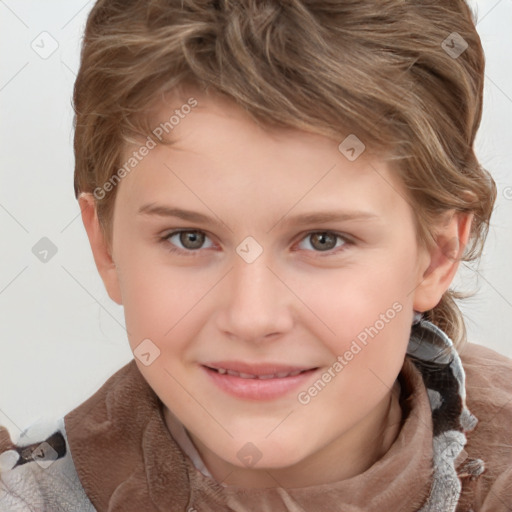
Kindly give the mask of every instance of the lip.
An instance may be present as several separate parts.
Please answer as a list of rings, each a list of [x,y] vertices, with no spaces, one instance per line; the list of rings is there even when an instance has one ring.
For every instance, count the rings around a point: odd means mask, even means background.
[[[313,367],[309,365],[296,366],[284,365],[277,363],[265,363],[251,364],[239,361],[218,361],[214,362],[210,362],[204,363],[204,366],[216,369],[221,369],[230,370],[239,373],[251,374],[256,376],[276,374],[279,373],[290,373],[312,369]]]
[[[202,364],[202,368],[214,384],[223,391],[234,397],[249,400],[261,401],[277,399],[286,395],[298,387],[305,384],[318,369],[310,366],[293,366],[270,363],[262,364],[251,364],[234,361],[221,361]],[[233,375],[226,373],[219,373],[217,369],[256,376],[252,378]],[[277,376],[277,374],[291,374],[295,375]],[[257,378],[263,376],[266,378]]]

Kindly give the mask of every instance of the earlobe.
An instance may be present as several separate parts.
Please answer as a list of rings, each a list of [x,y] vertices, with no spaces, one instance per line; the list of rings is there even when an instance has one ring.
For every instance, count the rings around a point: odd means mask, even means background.
[[[452,282],[469,239],[473,217],[473,213],[457,212],[450,212],[448,221],[437,230],[436,237],[437,245],[429,252],[428,266],[420,276],[420,282],[415,289],[413,306],[415,310],[421,312],[433,309],[440,301],[443,295]]]
[[[83,223],[86,230],[96,266],[105,286],[108,294],[112,300],[118,304],[122,305],[122,300],[119,283],[117,269],[112,257],[111,251],[100,225],[97,215],[95,197],[90,193],[81,193],[78,199]]]

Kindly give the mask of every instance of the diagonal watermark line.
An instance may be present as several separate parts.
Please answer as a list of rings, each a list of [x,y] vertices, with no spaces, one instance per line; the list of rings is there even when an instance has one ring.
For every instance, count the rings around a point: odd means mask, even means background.
[[[80,217],[85,208],[86,208],[90,205],[87,203],[86,204],[74,218],[59,232],[62,234],[78,217]]]
[[[72,20],[76,18],[81,11],[89,4],[90,4],[92,0],[88,0],[70,19],[61,27],[61,30],[65,28]]]
[[[6,7],[26,28],[30,28],[29,27],[23,20],[20,16],[18,16],[14,10],[6,4],[4,0],[0,0],[0,3]]]
[[[501,496],[500,496],[492,490],[492,487],[489,489],[492,493],[500,502],[508,508],[505,510],[512,512],[512,507],[504,502]],[[510,400],[506,402],[500,410],[500,412],[502,408],[510,402]]]
[[[425,280],[427,276],[423,278],[422,278],[418,284],[411,290],[406,294],[406,298],[407,297],[417,289]]]
[[[0,289],[0,294],[1,294],[17,279],[28,267],[28,265],[27,265],[5,286],[4,287],[1,291]]]
[[[489,418],[487,416],[486,420],[489,425],[491,422],[504,408],[506,406],[511,402],[512,402],[512,399],[508,399],[499,409],[494,415]]]
[[[181,316],[178,320],[163,336],[167,336],[172,329],[180,322],[185,316],[189,314],[191,310],[195,308],[204,298],[204,297],[212,291],[214,287],[216,287],[219,282],[231,271],[233,267],[232,267],[220,278],[219,278],[217,282],[209,289],[203,295],[186,313]]]
[[[484,275],[476,269],[475,269],[464,263],[465,267],[471,270],[480,276],[497,294],[512,308],[512,303],[487,279],[486,279]]]
[[[267,264],[267,267],[284,285],[292,292],[295,297],[299,299],[302,304],[319,320],[320,320],[333,335],[336,336],[336,333],[318,316],[296,293],[278,276]]]
[[[119,325],[123,328],[128,335],[130,335],[130,334],[126,327],[121,323],[102,305],[100,301],[89,292],[71,273],[62,265],[61,266],[66,273],[85,291],[103,310]]]
[[[487,80],[488,80],[506,97],[512,104],[512,99],[501,87],[486,74],[485,76]]]
[[[232,232],[233,232],[230,227],[226,224],[224,222],[199,196],[174,172],[170,166],[168,166],[164,161],[163,166],[165,167],[171,172],[172,172],[174,176],[179,179],[188,190],[194,194],[201,203],[205,205],[206,208],[211,211],[214,216],[228,229]]]
[[[232,475],[234,472],[234,470],[230,471],[220,480],[217,480],[221,485],[225,483],[228,477]],[[221,490],[220,492],[222,492]]]
[[[283,420],[278,423],[265,437],[266,438],[268,438],[281,424],[285,422],[288,417],[294,412],[295,412],[295,409],[294,409],[288,413],[283,419]]]
[[[368,369],[381,383],[391,391],[392,391],[392,388],[387,385],[372,369],[368,367]]]
[[[287,509],[288,510],[292,510],[295,512],[307,512],[289,493],[287,489],[282,484],[275,476],[271,474],[269,470],[265,470],[265,472],[277,485],[276,491],[279,493],[282,500]]]
[[[498,0],[494,6],[488,11],[484,14],[484,16],[478,20],[475,26],[476,26],[486,17],[500,4],[502,0]]]
[[[336,164],[334,164],[317,182],[313,184],[309,190],[305,192],[303,196],[299,198],[295,204],[271,227],[267,232],[267,234],[274,229],[276,225],[280,223],[290,212],[292,209],[296,207],[298,203],[302,201],[305,196],[310,193],[312,189],[318,185],[324,178],[328,175],[335,166],[336,168]]]
[[[7,415],[3,409],[0,409],[0,413],[8,419],[10,423],[16,427],[19,431],[21,434],[23,431],[23,430],[17,423],[13,421],[9,415]]]
[[[26,233],[30,233],[29,232],[14,216],[1,204],[0,203],[0,208],[1,208],[18,224]]]
[[[512,506],[504,502],[502,497],[498,495],[494,490],[493,492],[493,487],[490,487],[489,490],[506,508],[506,512],[512,512]]]
[[[66,62],[65,62],[61,59],[61,62],[76,78],[77,74]]]
[[[0,86],[0,91],[1,91],[13,80],[17,77],[26,66],[28,66],[29,62],[28,61],[9,79],[1,88]]]
[[[183,390],[217,423],[231,438],[234,438],[234,436],[215,418],[202,403],[197,400],[194,395],[193,395],[172,375],[165,367],[164,370]]]
[[[79,212],[76,216],[72,218],[60,232],[62,234],[75,220],[81,216],[81,212]]]

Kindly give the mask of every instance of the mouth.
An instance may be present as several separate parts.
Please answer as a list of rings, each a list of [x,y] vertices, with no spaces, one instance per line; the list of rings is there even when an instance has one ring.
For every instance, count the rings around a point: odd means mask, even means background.
[[[288,394],[300,385],[304,385],[319,368],[309,366],[285,366],[277,364],[250,364],[239,362],[216,362],[201,365],[212,381],[223,391],[238,398],[253,400],[269,400],[278,398]]]
[[[215,371],[222,375],[229,375],[246,379],[258,379],[262,380],[273,379],[278,379],[285,378],[298,375],[305,372],[311,371],[312,369],[285,371],[278,372],[265,374],[256,374],[241,372],[236,371],[223,368],[215,368],[206,366],[211,370]]]

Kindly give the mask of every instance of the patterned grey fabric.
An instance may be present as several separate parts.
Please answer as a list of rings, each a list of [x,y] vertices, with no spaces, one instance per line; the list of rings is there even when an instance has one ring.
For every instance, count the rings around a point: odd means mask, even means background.
[[[455,512],[461,491],[461,485],[455,466],[463,462],[472,464],[473,473],[476,477],[485,470],[484,462],[480,459],[469,460],[464,450],[467,440],[465,433],[474,429],[478,421],[466,407],[465,373],[460,358],[449,337],[441,330],[429,321],[420,319],[413,327],[407,353],[422,373],[431,405],[434,431],[433,440],[433,456],[434,472],[431,493],[426,503],[418,512]]]

